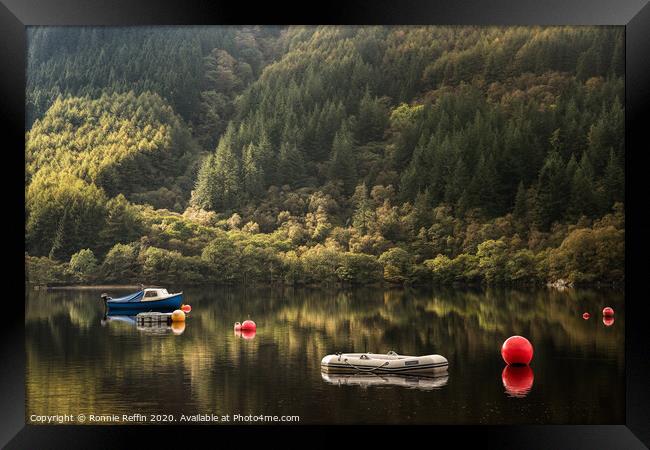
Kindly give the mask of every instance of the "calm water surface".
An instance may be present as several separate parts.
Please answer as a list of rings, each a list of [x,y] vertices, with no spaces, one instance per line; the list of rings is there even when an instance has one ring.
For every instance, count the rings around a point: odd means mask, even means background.
[[[560,292],[553,290],[527,291],[405,290],[363,289],[349,290],[245,288],[184,288],[185,300],[193,309],[184,326],[141,329],[128,317],[104,317],[98,290],[28,291],[26,301],[27,415],[80,414],[171,414],[177,421],[181,414],[299,415],[301,423],[416,423],[449,424],[571,423],[595,424],[624,422],[624,300],[621,292],[574,290]],[[391,376],[329,377],[320,373],[320,358],[336,351],[385,353],[392,350],[408,355],[441,354],[449,359],[449,376],[434,379]],[[530,372],[523,369],[505,371],[500,354],[501,342],[514,333],[528,337],[536,349]],[[256,335],[235,336],[233,322],[251,318],[259,325]],[[600,312],[605,305],[616,309],[615,323],[605,326]],[[130,292],[116,289],[107,291],[114,296]],[[593,315],[588,321],[581,318],[586,310]]]

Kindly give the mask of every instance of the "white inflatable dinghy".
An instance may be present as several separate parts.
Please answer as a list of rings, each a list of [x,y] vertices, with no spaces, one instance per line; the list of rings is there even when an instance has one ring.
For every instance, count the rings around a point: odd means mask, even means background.
[[[336,374],[321,372],[322,378],[326,383],[339,386],[359,386],[365,388],[376,386],[395,386],[421,390],[432,390],[439,389],[447,385],[448,381],[448,375],[444,374],[436,377],[430,377],[407,375],[379,374],[367,374],[363,373],[347,374]]]
[[[321,362],[321,370],[328,373],[361,373],[365,372],[376,373],[405,373],[426,372],[430,374],[434,374],[446,372],[448,368],[448,363],[447,359],[440,355],[410,356],[400,355],[392,351],[387,354],[359,353],[339,353],[325,356]]]

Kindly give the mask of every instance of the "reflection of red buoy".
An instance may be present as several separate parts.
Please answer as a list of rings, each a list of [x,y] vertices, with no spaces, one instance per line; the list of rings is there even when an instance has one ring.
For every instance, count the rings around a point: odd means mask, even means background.
[[[510,336],[503,344],[501,350],[501,354],[504,360],[508,365],[517,364],[528,365],[532,359],[533,355],[533,346],[525,337],[519,336]]]
[[[191,310],[192,309],[190,305],[186,304],[181,306],[181,310],[185,313],[189,313]]]
[[[533,385],[534,379],[534,374],[532,369],[528,366],[506,366],[502,373],[502,381],[507,393],[512,397],[516,397],[521,398],[526,396],[530,391]]]
[[[239,331],[241,328],[241,324],[239,322],[235,322],[234,326],[234,330],[237,331]]]
[[[241,333],[241,337],[247,340],[250,340],[254,338],[256,334],[256,330],[254,329],[245,329],[247,330],[242,329]]]
[[[584,312],[586,313],[583,313],[582,317],[584,320],[588,320],[590,318],[590,314],[588,312]]]
[[[613,316],[605,316],[604,318],[603,316],[603,321],[604,325],[608,327],[613,325],[615,320]]]
[[[613,308],[609,307],[605,307],[602,312],[604,317],[612,317],[614,316],[614,312]]]
[[[236,337],[243,338],[247,340],[249,340],[253,339],[256,335],[256,330],[244,330],[240,328],[234,330],[234,334]]]
[[[244,330],[250,330],[255,331],[256,329],[256,325],[254,321],[250,320],[245,320],[241,325],[241,329]]]

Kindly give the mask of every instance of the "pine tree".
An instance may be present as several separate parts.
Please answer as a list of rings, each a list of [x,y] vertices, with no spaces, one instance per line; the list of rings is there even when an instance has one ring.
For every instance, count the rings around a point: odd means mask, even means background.
[[[359,106],[357,121],[355,125],[357,141],[361,144],[373,140],[378,140],[382,138],[386,126],[388,122],[388,111],[379,98],[371,96],[370,92],[367,86],[364,95],[361,99]]]
[[[347,124],[344,123],[336,134],[333,141],[329,165],[329,175],[330,179],[342,180],[345,192],[351,193],[356,185],[357,172],[356,171],[356,160],[354,152],[354,146],[352,134]]]
[[[496,196],[496,169],[493,157],[481,155],[480,159],[469,186],[468,207],[475,207],[479,208],[485,213],[489,215],[493,215],[498,207]]]
[[[374,214],[366,185],[364,184],[359,184],[355,189],[352,199],[355,209],[352,219],[352,223],[355,229],[359,230],[362,234],[366,234],[368,232],[370,225],[374,220]]]
[[[285,142],[281,145],[278,163],[278,170],[277,179],[280,184],[288,184],[292,186],[300,186],[303,181],[305,173],[305,165],[303,156],[296,146]]]
[[[236,206],[241,199],[241,183],[239,158],[234,149],[234,127],[229,126],[226,132],[219,141],[214,158],[211,160],[214,166],[212,175],[215,177],[215,185],[211,185],[217,188],[212,192],[213,204],[215,209],[223,209],[227,210]]]
[[[106,253],[115,243],[128,243],[137,240],[146,231],[137,212],[122,194],[108,201],[106,206],[107,212],[106,222],[104,227],[99,236],[100,246],[98,247],[101,253]]]
[[[454,170],[445,191],[445,202],[452,205],[458,202],[461,198],[470,180],[468,172],[462,157],[462,156],[457,159]]]
[[[577,168],[578,168],[578,164],[576,160],[575,155],[572,154],[566,166],[565,172],[565,176],[567,180],[573,180],[573,178]]]
[[[192,194],[192,203],[201,208],[207,210],[212,210],[216,209],[216,192],[217,188],[216,181],[216,177],[214,161],[214,154],[209,154],[204,160],[200,167],[198,172],[194,190]]]
[[[548,230],[552,223],[561,219],[564,213],[569,195],[569,184],[566,178],[565,169],[560,155],[555,148],[548,155],[539,175],[538,182],[536,204],[537,202],[535,223],[543,230]]]
[[[588,175],[580,164],[575,171],[571,184],[571,192],[569,202],[567,208],[567,218],[572,221],[575,221],[583,215],[590,217],[594,216],[596,211],[596,205],[593,185]]]
[[[264,182],[265,186],[272,185],[277,182],[277,159],[275,155],[268,135],[265,129],[262,129],[257,147],[260,161],[259,165],[262,169],[264,174]]]
[[[264,174],[263,170],[259,167],[258,162],[259,155],[257,147],[252,143],[251,143],[243,149],[242,168],[243,182],[243,186],[246,193],[250,198],[255,199],[261,194],[263,190]]]
[[[528,212],[527,207],[527,192],[524,186],[523,181],[520,181],[518,187],[517,192],[515,197],[515,201],[513,211],[513,215],[516,219],[521,220],[525,220]]]
[[[610,149],[610,154],[607,165],[605,169],[604,177],[605,197],[608,203],[605,208],[609,209],[616,202],[623,202],[625,193],[625,181],[624,172],[619,163],[614,151]]]
[[[400,192],[403,200],[413,199],[426,185],[430,184],[435,186],[437,180],[436,175],[439,168],[435,163],[431,164],[429,160],[431,157],[429,148],[427,148],[428,136],[423,134],[420,138],[407,168],[402,175],[400,185]]]

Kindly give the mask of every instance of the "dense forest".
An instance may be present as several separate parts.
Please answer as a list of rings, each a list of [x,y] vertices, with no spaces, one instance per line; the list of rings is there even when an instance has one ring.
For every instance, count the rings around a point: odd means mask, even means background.
[[[27,276],[31,283],[175,282],[188,283],[442,283],[621,283],[624,279],[624,30],[619,27],[332,27],[247,27],[29,28],[25,171]]]

